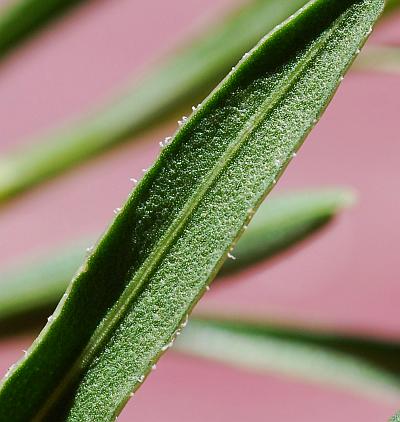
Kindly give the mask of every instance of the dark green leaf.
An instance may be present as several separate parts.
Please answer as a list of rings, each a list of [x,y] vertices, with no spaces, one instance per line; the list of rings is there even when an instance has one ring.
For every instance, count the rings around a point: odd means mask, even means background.
[[[37,419],[79,421],[109,421],[115,418],[132,392],[139,387],[157,359],[169,346],[189,313],[201,296],[265,196],[273,186],[331,99],[344,74],[358,53],[383,8],[383,0],[315,0],[262,40],[238,65],[183,124],[154,165],[146,174],[77,274],[49,322],[21,362],[11,370],[0,391],[0,406],[3,420],[23,421]]]
[[[73,6],[85,0],[10,0],[9,4],[0,9],[0,58],[13,49],[22,41],[31,36],[34,31],[42,27],[56,17],[62,14]]]

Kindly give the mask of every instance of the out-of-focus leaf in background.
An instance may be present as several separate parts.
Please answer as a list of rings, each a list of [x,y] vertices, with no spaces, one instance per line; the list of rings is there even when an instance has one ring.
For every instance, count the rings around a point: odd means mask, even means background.
[[[381,72],[397,74],[400,74],[400,46],[371,46],[363,51],[356,60],[354,64],[355,69],[366,71],[374,71],[378,70]]]
[[[400,0],[386,0],[385,3],[385,13],[388,14],[397,10],[400,9]]]
[[[233,317],[223,319],[209,316],[201,318],[196,317],[191,320],[188,328],[179,338],[174,346],[176,350],[262,373],[276,373],[305,380],[334,386],[376,399],[396,403],[400,393],[400,365],[398,357],[400,352],[400,342],[392,342],[359,335],[345,335],[323,330],[288,326],[260,321],[248,321]]]
[[[31,37],[36,30],[40,29],[53,19],[61,15],[74,6],[86,0],[9,0],[7,4],[0,8],[0,58],[13,50],[23,41]]]
[[[23,147],[0,157],[0,203],[13,196],[64,171],[117,144],[135,136],[140,132],[160,123],[176,114],[212,88],[215,84],[262,36],[305,4],[307,0],[252,0],[237,10],[223,21],[213,25],[201,36],[177,50],[176,54],[161,62],[133,85],[127,88],[112,101],[71,123],[33,140]],[[72,2],[44,0],[21,0],[10,6],[0,19],[0,34],[5,33],[16,38],[17,33],[29,35],[32,22],[37,26],[48,21],[48,11],[53,9],[60,12]],[[371,61],[360,60],[358,67],[362,69],[364,62],[369,69],[376,61],[376,57]],[[395,0],[388,5],[390,11],[396,10],[400,3]],[[376,69],[388,68],[377,63]],[[7,37],[3,37],[5,43],[9,44]],[[382,59],[386,59],[387,55],[381,55]]]
[[[121,94],[109,103],[67,126],[57,129],[45,136],[31,141],[20,149],[0,156],[0,202],[105,150],[135,135],[139,132],[160,123],[169,117],[176,116],[177,112],[192,104],[210,90],[264,34],[271,30],[305,4],[307,0],[254,0],[221,22],[220,20],[196,39],[179,49],[176,54],[157,64],[132,86],[125,88]]]
[[[288,193],[273,197],[262,205],[233,251],[235,259],[226,260],[220,273],[233,272],[245,268],[259,260],[266,259],[286,250],[324,226],[342,209],[352,203],[353,197],[351,191],[343,189],[325,188]],[[52,312],[55,306],[62,296],[69,282],[79,267],[90,248],[85,252],[87,246],[93,242],[94,237],[77,240],[74,244],[49,253],[44,253],[39,257],[21,258],[7,271],[0,273],[1,286],[0,295],[0,332],[10,333],[21,327],[25,329],[36,327],[38,320]]]

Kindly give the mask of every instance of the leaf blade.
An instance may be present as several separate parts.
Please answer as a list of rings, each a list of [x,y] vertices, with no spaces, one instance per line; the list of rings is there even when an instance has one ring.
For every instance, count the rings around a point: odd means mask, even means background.
[[[221,275],[228,274],[240,270],[258,262],[269,258],[302,240],[329,222],[336,212],[351,205],[355,199],[354,194],[350,191],[339,189],[311,189],[290,194],[276,196],[267,201],[260,207],[250,225],[245,231],[233,251],[234,259],[226,260],[219,273]]]
[[[352,392],[380,401],[397,402],[400,389],[400,368],[397,361],[400,345],[397,341],[392,342],[373,338],[339,334],[328,330],[294,327],[254,320],[246,320],[236,317],[225,317],[221,318],[205,315],[191,320],[187,329],[179,338],[173,349],[179,352],[212,360],[259,373],[274,373],[314,383],[329,385],[339,389]]]
[[[0,157],[0,203],[43,181],[64,171],[95,155],[119,143],[166,118],[173,116],[180,109],[210,90],[229,70],[262,36],[305,4],[307,0],[255,0],[227,18],[223,26],[219,22],[208,30],[206,34],[195,39],[190,46],[184,47],[174,56],[161,63],[132,86],[105,105],[95,110],[66,126],[58,128],[44,136],[32,141],[22,149],[12,151]],[[29,0],[36,4],[38,0]]]
[[[55,18],[61,15],[74,6],[82,2],[84,0],[44,0],[40,1],[34,0],[18,0],[11,2],[0,10],[0,59],[4,56],[39,29]]]
[[[114,419],[132,391],[138,389],[153,364],[166,349],[191,310],[203,293],[258,206],[274,184],[332,97],[342,77],[368,36],[383,7],[382,0],[315,0],[262,40],[240,64],[210,95],[180,129],[142,180],[69,288],[68,293],[22,363],[13,370],[0,391],[0,403],[4,416],[14,415],[16,404],[21,403],[17,411],[27,419],[48,416],[54,419],[107,421]],[[35,382],[35,397],[29,388]],[[37,377],[46,373],[46,379]]]

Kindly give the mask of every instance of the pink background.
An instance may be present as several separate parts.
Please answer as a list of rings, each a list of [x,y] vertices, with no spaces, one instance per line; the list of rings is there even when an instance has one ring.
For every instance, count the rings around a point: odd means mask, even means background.
[[[358,205],[346,212],[327,229],[286,256],[233,277],[231,283],[216,287],[204,297],[198,309],[219,312],[231,311],[267,317],[276,317],[349,330],[360,330],[383,336],[400,337],[399,304],[400,288],[398,254],[400,202],[398,161],[400,154],[398,122],[400,106],[400,76],[352,72],[347,77],[328,110],[278,185],[277,189],[312,186],[341,185],[353,187],[359,195]],[[0,64],[0,150],[4,151],[24,141],[24,137],[37,133],[85,110],[170,48],[189,33],[234,4],[227,0],[145,0],[97,0],[80,7],[36,37]],[[229,422],[236,421],[371,421],[386,420],[396,408],[396,404],[371,401],[346,393],[273,376],[259,375],[209,362],[182,356],[169,352],[161,361],[156,372],[152,375],[122,413],[120,420]],[[158,141],[173,131],[176,125],[172,123],[87,164],[23,196],[0,209],[0,265],[8,263],[26,253],[45,248],[86,233],[101,232],[113,216],[112,210],[123,202],[131,187],[129,178],[140,176],[141,169],[151,163],[158,152]],[[0,340],[0,369],[3,373],[29,344],[34,336],[25,336]],[[374,31],[371,43],[400,43],[400,14]]]

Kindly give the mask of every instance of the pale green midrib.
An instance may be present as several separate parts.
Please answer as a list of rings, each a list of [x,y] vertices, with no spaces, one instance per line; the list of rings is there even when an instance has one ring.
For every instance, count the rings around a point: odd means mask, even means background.
[[[147,279],[154,270],[181,231],[183,230],[192,214],[218,177],[229,164],[246,141],[263,120],[264,116],[274,109],[281,99],[281,96],[287,92],[291,88],[298,78],[303,70],[315,56],[319,51],[320,43],[312,48],[311,55],[304,62],[300,62],[291,76],[283,83],[278,95],[274,95],[271,103],[271,98],[268,98],[259,108],[243,129],[228,148],[225,154],[217,163],[194,194],[183,209],[180,215],[166,232],[163,237],[153,249],[154,250],[144,262],[123,293],[117,302],[109,312],[111,321],[118,320],[125,314],[124,303],[127,308],[137,292],[145,283],[138,281]],[[116,309],[114,319],[112,316],[114,307]],[[110,318],[106,317],[103,324],[110,325],[105,322]],[[324,41],[329,37],[330,33],[322,39]],[[103,331],[101,328],[103,323],[98,327],[99,331]],[[97,339],[92,346],[95,346],[98,341]],[[120,301],[123,303],[118,307]],[[93,335],[96,339],[100,337]]]
[[[244,126],[242,130],[227,149],[225,153],[206,177],[204,181],[191,197],[175,221],[162,237],[124,291],[94,332],[88,344],[77,359],[69,372],[60,382],[48,399],[46,403],[38,412],[33,420],[38,420],[45,415],[55,401],[68,386],[70,381],[74,379],[76,374],[82,370],[90,363],[104,341],[108,338],[112,328],[116,326],[126,313],[134,298],[149,278],[163,258],[165,254],[185,227],[191,214],[199,205],[201,201],[218,177],[234,158],[249,137],[264,119],[265,115],[269,113],[278,105],[282,98],[296,82],[301,75],[303,70],[310,64],[324,46],[334,31],[344,18],[340,16],[335,23],[325,32],[319,41],[315,43],[306,55],[295,67],[270,97],[266,99]],[[272,31],[269,36],[279,31]],[[208,99],[203,106],[207,106]],[[208,98],[212,97],[212,93]]]

